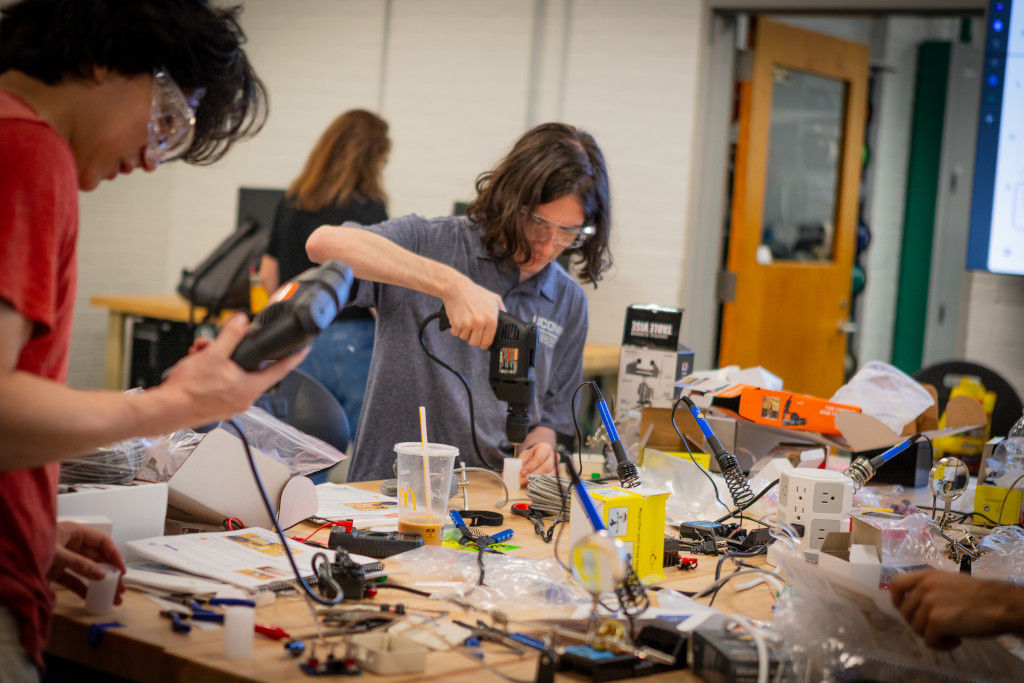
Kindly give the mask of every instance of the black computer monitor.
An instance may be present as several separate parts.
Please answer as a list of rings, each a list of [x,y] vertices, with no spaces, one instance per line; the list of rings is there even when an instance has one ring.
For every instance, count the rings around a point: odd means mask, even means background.
[[[273,225],[275,213],[278,205],[285,194],[285,190],[273,188],[257,188],[239,187],[236,226],[240,226],[249,221],[256,222],[259,226],[269,228]]]

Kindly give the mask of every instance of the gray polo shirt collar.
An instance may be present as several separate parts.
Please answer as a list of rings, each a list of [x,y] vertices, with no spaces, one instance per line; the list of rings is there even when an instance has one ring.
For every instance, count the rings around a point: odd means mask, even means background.
[[[541,294],[550,301],[555,301],[556,276],[557,277],[556,269],[549,263],[538,273],[522,283],[518,282],[518,271],[514,274],[508,294],[516,290],[533,294]],[[478,251],[477,258],[490,261],[495,261],[483,249],[482,243],[478,242]]]

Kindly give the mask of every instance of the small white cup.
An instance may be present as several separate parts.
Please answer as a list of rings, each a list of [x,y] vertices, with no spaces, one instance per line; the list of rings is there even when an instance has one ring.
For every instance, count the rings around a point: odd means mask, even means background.
[[[85,608],[90,614],[97,615],[105,614],[112,609],[121,574],[120,569],[109,564],[99,563],[99,567],[103,570],[105,575],[103,579],[89,580],[85,601]]]
[[[512,457],[507,457],[503,459],[503,467],[502,478],[509,491],[516,491],[520,490],[520,478],[522,467],[522,460]]]
[[[253,657],[254,643],[255,611],[252,607],[241,606],[225,606],[224,611],[224,657],[235,659],[248,659]]]

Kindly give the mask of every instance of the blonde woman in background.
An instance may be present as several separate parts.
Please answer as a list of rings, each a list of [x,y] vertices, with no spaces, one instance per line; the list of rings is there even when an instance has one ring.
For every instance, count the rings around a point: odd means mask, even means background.
[[[387,122],[367,110],[355,109],[342,113],[325,130],[311,152],[301,173],[292,183],[278,207],[267,252],[262,259],[259,277],[267,292],[272,292],[281,284],[314,265],[307,257],[305,243],[315,229],[323,224],[340,225],[347,223],[370,225],[387,220],[386,199],[382,181],[383,170],[391,146]],[[317,338],[309,355],[299,367],[327,387],[338,400],[344,410],[353,433],[358,423],[373,347],[375,322],[369,308],[345,308],[334,323]]]

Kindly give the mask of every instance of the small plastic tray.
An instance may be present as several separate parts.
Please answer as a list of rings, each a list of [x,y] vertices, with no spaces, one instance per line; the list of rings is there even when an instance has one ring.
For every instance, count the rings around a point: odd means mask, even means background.
[[[386,633],[375,633],[371,632],[350,636],[351,656],[355,657],[364,668],[379,675],[387,675],[419,672],[425,670],[426,662],[427,648],[396,636]]]

